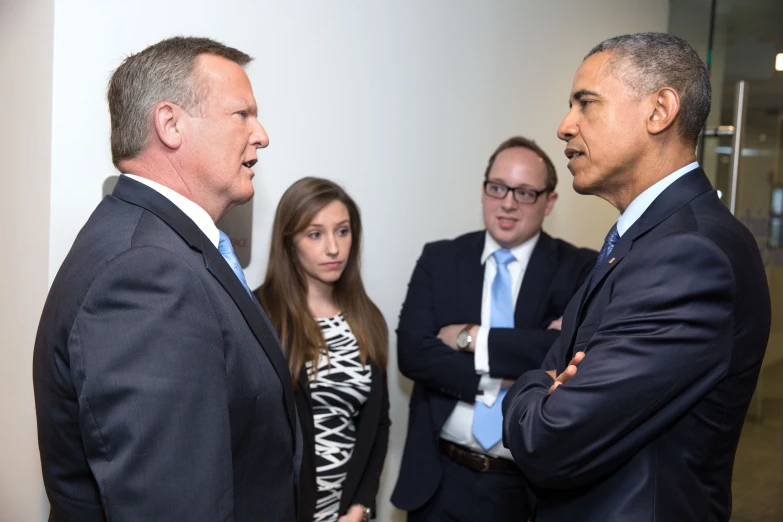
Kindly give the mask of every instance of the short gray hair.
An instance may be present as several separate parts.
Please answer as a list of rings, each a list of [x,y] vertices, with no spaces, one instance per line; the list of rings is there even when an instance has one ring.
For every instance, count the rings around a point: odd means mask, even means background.
[[[630,87],[640,96],[648,95],[663,87],[669,87],[677,91],[682,101],[677,126],[678,135],[687,143],[696,146],[699,135],[709,113],[711,104],[711,91],[708,67],[692,47],[684,39],[664,33],[639,33],[620,36],[605,40],[593,48],[584,59],[600,52],[612,52],[617,55],[610,63],[616,76]]]
[[[107,94],[111,123],[111,147],[113,164],[118,168],[121,161],[137,157],[147,146],[152,125],[152,112],[155,105],[162,101],[172,102],[189,111],[197,111],[206,95],[206,87],[200,78],[193,74],[197,58],[203,54],[211,54],[228,59],[243,67],[253,60],[249,55],[208,38],[178,36],[164,40],[126,58],[110,77]]]

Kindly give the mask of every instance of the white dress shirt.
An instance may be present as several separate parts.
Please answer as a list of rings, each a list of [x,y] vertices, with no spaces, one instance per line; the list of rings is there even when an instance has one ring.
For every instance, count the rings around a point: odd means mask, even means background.
[[[689,172],[699,167],[698,162],[693,162],[660,180],[636,197],[626,209],[619,217],[617,223],[617,230],[620,237],[636,222],[658,196],[667,188],[678,179]]]
[[[143,184],[154,190],[170,201],[191,219],[212,243],[217,248],[219,241],[219,232],[214,222],[207,212],[197,204],[171,189],[154,181],[135,175],[124,173],[123,175],[133,180]]]
[[[482,376],[479,385],[484,394],[476,396],[476,401],[492,406],[496,400],[500,391],[502,379],[490,377],[488,337],[491,311],[491,287],[498,269],[493,253],[502,248],[487,231],[485,235],[485,243],[481,258],[481,262],[484,267],[484,278],[481,309],[481,325],[476,338],[474,362],[476,373]],[[512,459],[510,452],[500,442],[488,451],[484,450],[472,435],[472,428],[474,405],[463,401],[458,401],[452,413],[446,421],[441,432],[441,438],[478,452],[501,458]],[[508,264],[515,308],[526,269],[533,251],[541,233],[510,250],[515,259]]]

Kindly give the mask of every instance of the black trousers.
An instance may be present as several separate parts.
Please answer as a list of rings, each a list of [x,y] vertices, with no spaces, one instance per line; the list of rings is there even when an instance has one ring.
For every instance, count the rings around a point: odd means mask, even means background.
[[[528,491],[521,474],[513,471],[497,471],[477,472],[456,463],[444,455],[440,455],[443,474],[440,486],[434,496],[422,507],[408,513],[407,522],[527,522],[531,515],[531,504]]]

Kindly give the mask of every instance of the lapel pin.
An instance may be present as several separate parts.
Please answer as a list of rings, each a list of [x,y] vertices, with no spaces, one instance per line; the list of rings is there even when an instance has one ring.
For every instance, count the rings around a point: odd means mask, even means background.
[[[614,257],[612,258],[607,262],[610,264],[612,264],[614,262],[615,258]]]

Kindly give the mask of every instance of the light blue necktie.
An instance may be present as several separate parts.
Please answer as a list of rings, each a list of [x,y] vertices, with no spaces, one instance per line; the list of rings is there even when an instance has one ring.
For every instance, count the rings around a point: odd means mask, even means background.
[[[218,250],[229,265],[248,293],[252,295],[247,283],[238,259],[234,252],[233,247],[229,238],[223,231],[219,231],[219,239]]]
[[[516,259],[509,250],[499,249],[493,254],[497,267],[497,271],[491,287],[491,298],[490,327],[499,328],[514,328],[514,307],[510,273],[508,269],[508,264]],[[502,390],[493,405],[489,407],[479,401],[475,402],[472,432],[474,437],[484,449],[488,450],[497,444],[502,438],[502,402],[508,390]]]

